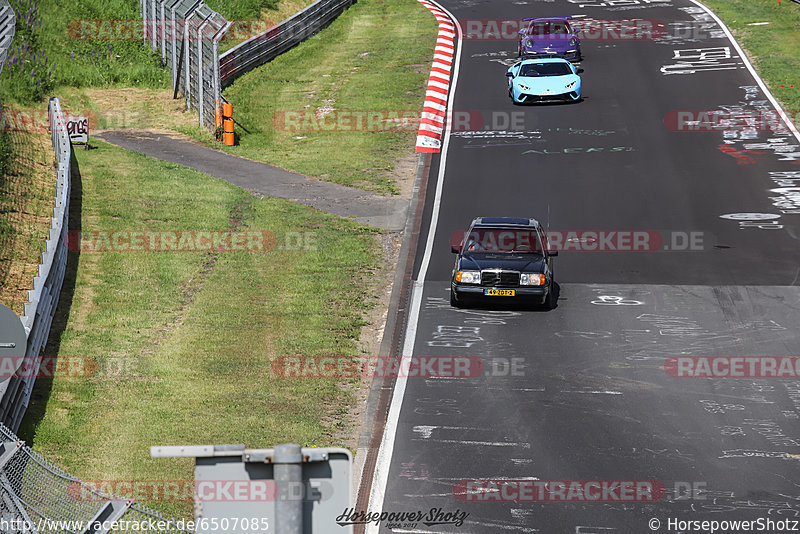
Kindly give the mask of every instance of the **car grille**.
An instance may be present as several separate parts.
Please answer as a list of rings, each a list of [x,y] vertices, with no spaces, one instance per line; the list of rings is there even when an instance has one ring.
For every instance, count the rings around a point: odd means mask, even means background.
[[[547,95],[537,95],[523,94],[522,96],[526,97],[525,102],[540,102],[563,101],[571,101],[574,99],[570,96],[577,97],[577,93],[573,90],[572,92],[559,94]]]
[[[483,270],[481,273],[481,286],[494,287],[514,287],[519,286],[520,278],[520,273],[517,271],[507,271]]]

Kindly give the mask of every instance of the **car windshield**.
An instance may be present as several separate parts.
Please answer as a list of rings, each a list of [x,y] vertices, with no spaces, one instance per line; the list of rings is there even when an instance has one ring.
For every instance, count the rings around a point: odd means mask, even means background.
[[[573,73],[568,64],[561,62],[557,62],[553,63],[531,63],[522,65],[520,71],[520,76],[527,77],[552,76],[559,76],[571,74]]]
[[[542,254],[542,244],[539,234],[535,229],[527,228],[473,228],[471,232],[466,236],[463,251],[468,252],[499,253],[525,253]]]
[[[534,36],[559,35],[566,35],[570,33],[569,28],[566,22],[558,21],[534,21],[530,24],[527,34]]]

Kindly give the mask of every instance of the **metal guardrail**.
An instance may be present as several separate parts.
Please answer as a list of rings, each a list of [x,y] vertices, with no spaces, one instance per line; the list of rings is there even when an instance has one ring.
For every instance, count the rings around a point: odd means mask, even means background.
[[[199,125],[212,129],[217,126],[216,117],[219,104],[225,101],[221,90],[243,74],[273,59],[325,27],[356,0],[319,0],[305,9],[274,27],[252,37],[220,55],[219,44],[232,24],[199,0],[139,0],[143,23],[143,43],[155,49],[160,49],[163,63],[171,70],[174,95],[183,94],[188,109],[197,109]]]
[[[256,35],[225,52],[220,58],[220,80],[223,88],[231,84],[236,78],[269,61],[293,47],[322,29],[349,7],[357,0],[319,0],[288,19],[260,34]]]
[[[41,360],[40,353],[46,344],[66,270],[69,203],[71,183],[70,174],[71,148],[63,115],[58,98],[50,98],[48,112],[53,148],[57,165],[56,195],[49,233],[38,269],[38,275],[33,278],[33,289],[28,291],[28,300],[24,306],[24,314],[21,318],[27,337],[24,368],[35,371],[13,376],[0,385],[0,421],[16,432],[28,405]]]
[[[164,518],[157,513],[128,499],[103,493],[88,485],[49,462],[21,441],[9,428],[0,424],[0,513],[3,534],[59,533],[104,534],[128,532],[125,522],[137,522],[145,525],[149,519],[165,527],[153,532],[157,534],[189,534],[176,521]],[[90,522],[107,522],[110,527],[116,521],[117,529],[91,528]]]

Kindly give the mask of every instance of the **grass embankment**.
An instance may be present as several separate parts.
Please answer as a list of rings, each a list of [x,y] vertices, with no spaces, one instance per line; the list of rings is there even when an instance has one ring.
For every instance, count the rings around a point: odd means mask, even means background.
[[[147,158],[92,140],[93,151],[75,150],[79,171],[71,206],[84,232],[103,230],[222,230],[233,227],[274,231],[279,245],[298,232],[312,234],[317,250],[276,250],[266,253],[141,252],[73,253],[54,333],[45,352],[67,362],[89,357],[100,365],[96,375],[39,380],[20,434],[47,458],[85,480],[193,480],[192,462],[184,460],[153,460],[147,455],[151,444],[244,443],[253,448],[289,441],[312,447],[345,444],[359,422],[349,417],[358,383],[329,379],[281,379],[270,372],[273,359],[284,355],[358,354],[357,341],[366,311],[374,301],[370,289],[380,252],[374,231],[306,207],[269,198],[258,198],[240,189],[184,167]],[[292,61],[277,68],[293,91],[279,93],[283,105],[296,105],[286,97],[299,90],[299,101],[312,104],[331,97],[353,109],[420,109],[435,30],[433,18],[413,0],[386,3],[364,0],[315,41],[312,48],[292,50]],[[414,132],[382,134],[363,132],[306,137],[310,141],[288,148],[298,166],[329,166],[339,178],[364,172],[367,186],[391,191],[390,182],[375,169],[388,172],[396,155],[411,149]],[[99,105],[102,87],[61,88],[68,109]],[[141,84],[114,97],[123,79],[104,96],[110,108],[125,112],[124,100],[161,90]],[[168,515],[191,517],[191,503],[140,500]],[[341,155],[345,145],[351,154],[348,168]],[[317,69],[323,64],[332,77],[323,77]],[[158,113],[168,103],[160,103],[148,111]],[[319,74],[319,80],[308,80],[309,69]],[[305,54],[321,54],[311,65]],[[416,51],[419,63],[403,47]],[[304,86],[317,95],[309,99]]]
[[[777,2],[773,0],[701,0],[720,16],[731,30],[739,43],[744,47],[756,68],[767,84],[771,91],[782,104],[788,113],[795,117],[800,113],[800,29],[800,6],[788,0]],[[769,22],[771,24],[750,26],[751,23]]]
[[[394,159],[412,152],[418,124],[413,123],[400,128],[387,112],[409,112],[417,117],[422,107],[437,30],[436,20],[415,0],[359,0],[324,31],[274,60],[265,67],[251,72],[236,81],[224,94],[233,104],[240,146],[223,148],[229,152],[273,164],[324,180],[383,193],[397,193],[397,187],[392,172]],[[385,122],[379,127],[387,131],[366,131],[353,120],[339,127],[338,116],[342,112],[359,111],[387,113]],[[286,113],[304,114],[309,120],[300,120],[301,129],[297,131],[286,119]],[[326,124],[337,125],[333,131]]]
[[[54,205],[56,175],[52,165],[53,160],[50,136],[45,132],[25,132],[0,130],[0,302],[22,316],[34,275],[38,275],[38,267],[48,234]],[[14,114],[12,106],[3,106],[4,113]]]
[[[142,45],[141,17],[138,11],[139,2],[132,0],[52,0],[41,4],[32,0],[10,0],[18,15],[15,38],[9,51],[9,60],[0,82],[0,91],[11,101],[27,104],[43,100],[47,95],[64,86],[77,88],[118,86],[161,89],[169,87],[171,78],[162,65],[160,53]],[[291,11],[305,7],[313,0],[210,0],[207,4],[229,20],[247,20],[260,19],[271,22]]]
[[[147,230],[266,230],[276,233],[278,247],[268,252],[85,252],[70,257],[77,265],[74,295],[61,297],[72,304],[60,340],[52,339],[47,351],[57,349],[62,363],[76,357],[93,359],[100,365],[95,376],[39,380],[21,433],[47,458],[86,480],[193,480],[192,461],[149,459],[149,446],[161,444],[243,443],[250,447],[269,447],[282,442],[296,442],[308,447],[342,444],[346,435],[355,433],[347,416],[357,384],[340,379],[287,379],[274,376],[269,365],[278,356],[331,354],[358,355],[356,345],[365,312],[374,301],[369,292],[370,277],[377,262],[378,248],[373,230],[290,202],[257,197],[229,184],[178,165],[162,162],[98,142],[98,149],[75,152],[82,176],[81,223],[82,231]],[[191,502],[145,502],[165,514],[190,518]],[[316,246],[291,249],[299,234],[312,237]]]

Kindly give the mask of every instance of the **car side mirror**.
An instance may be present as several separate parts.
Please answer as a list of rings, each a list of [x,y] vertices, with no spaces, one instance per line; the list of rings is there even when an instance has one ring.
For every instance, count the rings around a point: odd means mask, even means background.
[[[584,72],[584,69],[579,67],[577,68],[576,69],[576,73],[579,74]]]
[[[555,251],[548,251],[548,255],[551,256],[558,256],[558,250],[553,250]]]
[[[506,75],[507,77],[512,78],[514,77],[514,74],[511,72],[507,72]]]
[[[454,253],[459,253],[461,248],[461,244],[457,244],[459,245],[451,245],[451,252]]]

